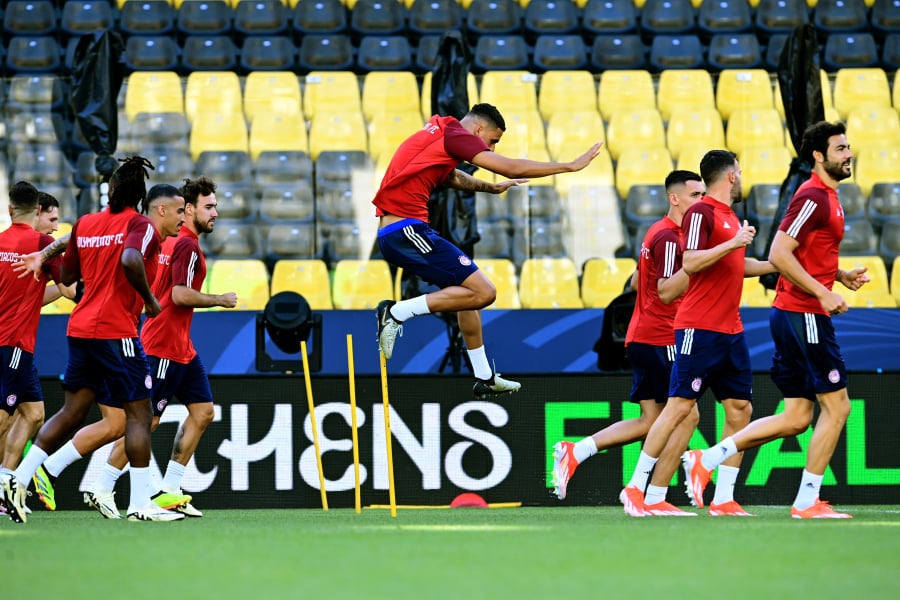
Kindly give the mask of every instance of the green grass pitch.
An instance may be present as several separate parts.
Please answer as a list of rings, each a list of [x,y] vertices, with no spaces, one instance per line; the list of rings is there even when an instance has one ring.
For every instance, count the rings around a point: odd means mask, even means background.
[[[793,599],[900,598],[900,506],[837,507],[854,513],[854,520],[800,521],[789,518],[789,507],[753,507],[758,518],[630,518],[614,507],[565,507],[504,509],[400,510],[396,519],[385,510],[302,510],[206,511],[206,517],[174,523],[137,523],[105,520],[88,511],[35,512],[26,525],[0,521],[0,553],[5,568],[2,597],[167,599],[208,598],[398,599],[665,598]]]

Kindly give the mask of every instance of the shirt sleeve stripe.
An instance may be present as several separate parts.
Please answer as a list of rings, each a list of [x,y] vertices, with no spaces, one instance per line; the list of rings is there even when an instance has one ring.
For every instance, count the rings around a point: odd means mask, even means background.
[[[192,252],[189,261],[187,272],[186,280],[186,284],[188,287],[192,287],[192,284],[195,273],[195,269],[198,256],[197,252]]]
[[[788,228],[786,232],[791,237],[796,239],[800,232],[800,230],[803,226],[813,214],[818,205],[817,203],[810,199],[807,199],[795,219]]]
[[[674,273],[675,258],[676,254],[677,244],[672,241],[667,241],[665,244],[665,252],[664,269],[663,273],[664,277],[672,277]]]
[[[699,244],[700,224],[701,226],[703,215],[699,212],[694,212],[691,216],[691,221],[688,229],[689,233],[686,246],[687,249],[696,250]]]
[[[154,231],[154,226],[148,222],[146,231],[144,236],[142,240],[141,250],[141,254],[145,255],[147,250],[150,243],[153,239]]]

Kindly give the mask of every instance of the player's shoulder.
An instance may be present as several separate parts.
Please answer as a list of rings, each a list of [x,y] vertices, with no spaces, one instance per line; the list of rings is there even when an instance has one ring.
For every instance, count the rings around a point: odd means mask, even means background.
[[[174,250],[190,252],[200,252],[199,240],[196,237],[188,235],[178,235],[174,240],[173,246]]]

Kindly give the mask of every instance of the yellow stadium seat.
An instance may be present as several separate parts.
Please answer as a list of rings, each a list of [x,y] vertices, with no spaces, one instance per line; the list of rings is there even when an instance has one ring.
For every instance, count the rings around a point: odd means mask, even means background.
[[[683,145],[680,149],[678,158],[676,162],[676,169],[693,171],[699,174],[699,165],[702,158],[711,148],[708,144],[697,142],[692,142]]]
[[[891,271],[891,284],[890,286],[892,295],[900,307],[900,256],[894,259]]]
[[[481,88],[479,97],[485,102],[492,104],[505,116],[506,112],[520,112],[524,110],[537,110],[537,100],[536,89],[537,75],[526,71],[488,71],[482,75]]]
[[[139,71],[131,74],[127,80],[125,99],[125,111],[129,120],[133,121],[136,115],[141,112],[152,113],[174,112],[184,114],[185,110],[182,86],[179,76],[174,71]]]
[[[657,106],[664,120],[668,121],[675,112],[681,110],[690,110],[694,111],[716,107],[712,80],[708,71],[697,69],[667,69],[660,73],[658,82],[657,99]]]
[[[895,75],[893,83],[892,92],[893,106],[899,110],[900,110],[900,80]]]
[[[197,160],[203,151],[241,151],[246,153],[249,151],[247,126],[242,111],[227,113],[201,112],[197,114],[192,126],[190,137],[190,149],[193,160]]]
[[[253,123],[254,119],[258,114],[267,113],[273,113],[281,115],[290,115],[302,112],[302,99],[299,81],[295,73],[284,71],[254,71],[249,74],[246,79],[243,99],[245,115],[248,122]]]
[[[554,161],[561,161],[561,155],[570,156],[580,148],[582,153],[598,141],[605,141],[605,133],[603,121],[595,106],[589,109],[576,111],[558,110],[549,118],[546,135],[548,152]]]
[[[585,169],[572,173],[565,173],[555,176],[554,185],[562,196],[567,195],[572,187],[583,186],[612,186],[616,178],[611,158],[607,149],[603,147],[598,155]],[[562,150],[563,154],[557,156],[557,160],[565,162],[574,159],[588,149],[588,145],[582,149],[570,147]]]
[[[419,90],[415,75],[411,72],[371,71],[364,77],[362,92],[362,111],[367,122],[371,122],[381,113],[395,114],[400,113],[420,112]]]
[[[634,148],[638,149],[662,146],[666,145],[665,132],[661,116],[656,108],[639,108],[632,110],[619,110],[614,113],[608,124],[607,133],[607,144],[611,155],[614,160],[618,160],[624,150]]]
[[[413,134],[422,129],[423,125],[422,117],[417,107],[410,111],[401,113],[379,113],[369,124],[368,132],[369,148],[369,153],[373,160],[379,161],[383,158],[390,159],[400,144]]]
[[[541,115],[545,121],[550,121],[555,112],[562,111],[596,111],[596,103],[597,91],[593,75],[587,71],[574,71],[561,70],[557,71],[548,71],[541,76],[538,94],[538,104]]]
[[[741,168],[743,198],[747,198],[753,186],[759,184],[768,184],[781,185],[788,173],[791,162],[790,152],[784,146],[768,148],[754,147],[745,149],[743,153],[739,155],[739,161]]]
[[[359,83],[356,74],[348,71],[336,71],[332,72],[314,71],[306,75],[303,96],[304,112],[308,120],[314,121],[318,113],[362,113]]]
[[[891,294],[890,289],[887,271],[885,264],[881,257],[876,255],[868,255],[854,256],[848,255],[839,257],[839,269],[847,271],[862,267],[867,269],[866,274],[870,277],[870,282],[866,283],[858,292],[860,294],[870,295]],[[842,284],[837,284],[834,291],[838,291],[843,295],[845,291],[850,294],[854,293],[847,290]]]
[[[548,153],[543,121],[537,109],[526,110],[508,111],[502,113],[506,124],[506,129],[498,146],[499,151],[506,156],[517,158],[530,158],[534,160],[542,160],[536,156]]]
[[[58,221],[57,226],[58,227],[57,231],[51,233],[50,235],[56,239],[60,239],[62,237],[71,233],[72,227],[72,223],[65,221]],[[72,215],[73,218],[76,215]]]
[[[892,183],[900,180],[900,174],[898,174],[898,164],[900,164],[900,146],[887,146],[885,147],[873,147],[865,148],[857,154],[854,172],[854,179],[866,197],[870,194],[873,186],[877,183]]]
[[[736,108],[773,108],[773,90],[769,73],[762,69],[725,69],[719,75],[716,90],[716,105],[723,119],[727,121]]]
[[[746,149],[753,147],[774,147],[780,145],[785,145],[785,131],[782,121],[777,112],[772,108],[763,109],[739,108],[733,111],[727,125],[726,134],[726,143],[728,149],[740,155]]]
[[[683,147],[704,144],[708,149],[724,147],[725,141],[725,132],[720,114],[713,106],[699,109],[680,108],[673,112],[669,120],[667,132],[667,146],[673,158],[678,159]]]
[[[243,98],[240,81],[237,75],[232,72],[208,71],[194,71],[188,76],[185,94],[185,113],[189,122],[193,123],[198,114],[217,114],[228,115],[234,113],[244,116],[243,105]]]
[[[305,120],[301,112],[290,114],[280,113],[272,111],[257,113],[251,124],[249,142],[251,158],[255,161],[261,152],[268,151],[296,151],[309,152],[308,139]]]
[[[263,310],[269,298],[269,284],[268,275],[265,264],[261,260],[251,259],[242,260],[221,259],[207,262],[208,273],[204,286],[206,293],[219,294],[235,291],[238,297],[238,303],[234,310]],[[226,310],[219,307],[209,309],[212,310]]]
[[[587,261],[584,266],[581,285],[581,296],[586,308],[604,308],[615,298],[621,294],[636,268],[636,261],[631,258],[596,258]]]
[[[336,266],[332,286],[333,302],[335,309],[374,309],[380,301],[393,298],[393,286],[388,265],[384,260],[375,259],[371,260],[352,260],[346,259],[338,262]]]
[[[429,72],[424,75],[421,91],[421,111],[426,121],[436,113],[432,110],[431,93],[432,72]],[[479,102],[479,97],[478,88],[475,76],[471,72],[467,74],[467,89],[468,103],[470,107]]]
[[[892,107],[873,107],[856,108],[850,111],[846,121],[846,134],[853,150],[857,154],[867,147],[900,146],[900,119],[896,110]]]
[[[328,113],[323,113],[317,116],[312,122],[309,133],[309,144],[311,157],[316,160],[321,152],[328,151],[357,151],[368,152],[368,143],[365,124],[361,112]]]
[[[656,109],[656,99],[653,86],[653,82],[649,72],[642,70],[606,70],[601,76],[599,84],[598,101],[598,108],[605,121],[610,121],[617,112],[626,111],[630,112],[642,109]]]
[[[884,71],[879,68],[844,68],[838,70],[835,77],[833,97],[834,105],[841,119],[846,119],[852,109],[863,107],[880,107],[891,106],[891,97],[887,77]]]
[[[519,287],[519,293],[522,307],[527,309],[542,308],[584,308],[581,300],[578,277],[574,262],[569,258],[530,258],[523,262]]]
[[[271,289],[272,296],[282,291],[292,291],[300,294],[307,300],[312,310],[331,310],[333,307],[329,274],[326,264],[321,260],[309,259],[311,260],[279,260],[275,264],[272,276]]]
[[[663,146],[644,148],[630,148],[623,151],[618,160],[615,177],[617,190],[621,198],[626,198],[631,186],[640,184],[649,185],[661,185],[672,169],[672,159],[667,149]]]
[[[75,306],[75,303],[69,299],[61,296],[61,297],[54,301],[42,306],[40,312],[42,315],[53,314],[59,314],[66,315],[71,313]],[[51,282],[48,286],[49,287],[57,288],[56,284]]]
[[[741,307],[766,307],[771,306],[774,298],[768,294],[767,290],[760,282],[758,277],[746,277],[743,281],[743,285],[740,304]]]
[[[518,292],[518,287],[514,263],[508,259],[486,258],[480,258],[475,261],[479,268],[494,285],[497,291],[496,301],[487,307],[487,309],[515,309],[522,308]]]

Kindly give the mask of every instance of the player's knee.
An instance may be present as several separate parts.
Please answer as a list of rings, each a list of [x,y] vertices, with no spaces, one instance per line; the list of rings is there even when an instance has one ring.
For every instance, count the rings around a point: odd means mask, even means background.
[[[496,300],[496,289],[492,284],[488,283],[488,284],[480,286],[473,290],[472,289],[475,297],[476,309],[486,308]]]
[[[726,408],[726,418],[730,425],[736,430],[742,428],[748,424],[752,417],[752,404],[748,401],[731,401]]]
[[[204,430],[211,424],[214,418],[214,409],[212,403],[206,403],[200,404],[191,405],[189,411],[190,418],[195,422],[197,426]]]

